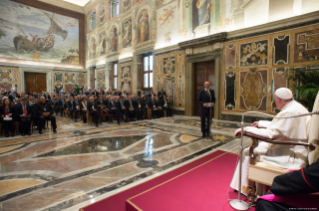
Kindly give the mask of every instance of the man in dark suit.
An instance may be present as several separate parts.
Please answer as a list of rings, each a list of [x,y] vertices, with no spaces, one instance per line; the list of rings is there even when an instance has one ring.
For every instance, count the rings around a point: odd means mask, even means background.
[[[210,84],[207,80],[204,84],[204,89],[200,91],[198,98],[198,103],[200,104],[200,108],[201,126],[201,130],[204,138],[205,137],[210,137],[210,133],[211,117],[211,109],[213,109],[213,107],[210,107],[209,103],[213,103],[210,105],[214,107],[215,101],[214,91],[209,88],[210,86]]]
[[[167,99],[166,95],[163,95],[162,106],[163,104],[163,110],[166,111],[166,116],[169,117],[167,116],[172,116],[172,102],[168,99]]]
[[[143,120],[143,116],[145,111],[145,107],[146,105],[144,101],[138,96],[136,102],[135,113],[136,111],[137,116],[137,120]]]
[[[148,107],[151,109],[152,113],[152,118],[158,118],[158,110],[155,100],[154,95],[152,95],[151,99],[148,103]]]
[[[128,113],[128,109],[125,107],[125,103],[126,101],[122,95],[122,97],[118,96],[115,96],[115,100],[116,98],[115,102],[117,105],[118,109],[120,112],[122,116],[126,123],[127,122],[129,121]]]
[[[77,122],[77,118],[78,112],[80,109],[80,102],[78,100],[78,96],[75,96],[73,102],[72,102],[74,117],[75,122]]]
[[[64,103],[64,96],[62,95],[60,95],[60,98],[57,102],[55,106],[56,115],[58,115],[59,111],[60,113],[62,118],[63,113]]]
[[[17,105],[15,110],[17,118],[17,119],[20,123],[20,131],[22,136],[24,136],[26,134],[31,135],[31,114],[32,114],[30,105],[27,104],[27,98],[22,98],[22,102],[18,104]]]
[[[96,127],[98,127],[99,113],[97,104],[94,101],[94,99],[92,95],[89,99],[88,106],[88,111],[90,116],[92,116],[92,121],[94,121]]]
[[[166,92],[162,90],[164,89],[162,87],[158,93],[158,96],[160,100],[163,100],[163,96],[166,95]]]
[[[111,97],[109,103],[108,107],[109,109],[109,113],[114,115],[117,120],[117,121],[120,126],[120,114],[121,116],[120,109],[119,111],[117,104],[116,106],[115,100],[114,102],[115,97]]]
[[[162,117],[163,115],[163,106],[162,102],[157,95],[155,98],[156,100],[155,101],[158,111],[158,118]]]
[[[37,105],[37,114],[39,118],[39,124],[38,126],[39,130],[39,134],[43,134],[42,129],[44,128],[45,124],[45,120],[49,120],[51,121],[51,125],[53,128],[53,132],[55,133],[57,132],[56,128],[57,128],[55,115],[54,117],[53,112],[53,108],[51,104],[46,102],[45,103],[45,99],[42,95],[40,98],[40,102]]]
[[[109,96],[108,95],[104,95],[103,98],[103,103],[108,109],[109,100]]]
[[[125,101],[125,106],[128,112],[130,121],[135,121],[136,114],[135,111],[134,106],[134,102],[132,101],[132,97],[131,95],[127,98],[129,99]]]

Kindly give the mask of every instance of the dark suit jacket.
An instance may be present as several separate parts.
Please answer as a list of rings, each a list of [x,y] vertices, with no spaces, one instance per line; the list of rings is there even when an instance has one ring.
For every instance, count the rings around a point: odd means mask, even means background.
[[[24,115],[24,108],[22,104],[23,103],[18,103],[20,104],[16,104],[15,109],[16,118],[18,121],[20,117],[23,113]],[[27,115],[30,115],[31,118],[33,114],[32,113],[31,106],[27,104],[26,105]]]
[[[201,115],[206,114],[208,111],[209,113],[210,108],[208,107],[203,107],[204,103],[208,103],[210,102],[215,103],[215,101],[214,90],[209,89],[210,93],[210,97],[208,94],[205,90],[206,89],[204,89],[200,91],[198,98],[198,102],[200,105],[200,111]]]
[[[166,92],[164,91],[159,91],[158,94],[159,99],[163,99],[163,95],[166,95]]]
[[[77,101],[73,101],[73,105],[72,103],[73,107],[73,111],[78,110],[79,110],[81,106],[80,107],[81,104],[81,102],[79,101],[75,102]],[[78,107],[79,109],[76,108],[77,104],[78,102],[78,106],[80,106]]]
[[[117,110],[118,108],[118,106],[116,102],[114,100],[113,105],[111,101],[109,101],[108,106],[108,107],[111,112],[111,110],[114,106]]]
[[[45,103],[41,103],[41,102],[37,104],[36,103],[37,116],[41,116],[42,114],[42,113],[46,112],[50,112],[51,116],[53,113],[53,108],[51,104],[46,102]]]
[[[87,108],[89,112],[89,113],[93,112],[93,105],[95,110],[96,109],[98,112],[98,108],[97,103],[88,101],[88,108]]]
[[[155,108],[157,108],[156,101],[154,100],[153,102],[152,100],[148,102],[148,107],[153,110],[155,104]]]

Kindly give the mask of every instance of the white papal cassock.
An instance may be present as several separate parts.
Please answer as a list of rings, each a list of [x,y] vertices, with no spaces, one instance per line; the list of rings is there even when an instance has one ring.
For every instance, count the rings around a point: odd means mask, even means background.
[[[310,127],[311,117],[306,115],[305,117],[301,117],[289,119],[274,119],[271,121],[259,121],[258,127],[246,127],[246,131],[252,133],[270,138],[275,138],[279,141],[286,141],[307,142]],[[261,141],[259,141],[259,145],[254,149],[254,153],[258,155],[256,159],[258,161],[264,162],[272,165],[284,168],[299,168],[307,165],[307,157],[308,149],[303,146],[272,144]],[[309,113],[307,109],[299,103],[293,100],[283,107],[282,111],[278,113],[276,117],[287,117],[302,114]],[[250,148],[246,148],[243,153],[244,154],[242,170],[242,193],[246,194],[245,191],[248,186],[249,149]],[[239,171],[239,166],[238,164],[230,186],[238,191]]]

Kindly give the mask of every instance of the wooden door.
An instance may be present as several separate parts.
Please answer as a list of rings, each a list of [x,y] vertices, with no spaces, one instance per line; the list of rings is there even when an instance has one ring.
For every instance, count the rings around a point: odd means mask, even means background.
[[[26,90],[25,88],[26,93],[29,92],[33,92],[42,93],[42,91],[46,91],[47,90],[46,85],[46,74],[44,73],[35,73],[25,72],[25,82]]]
[[[194,83],[195,87],[194,100],[194,115],[196,116],[200,116],[200,107],[198,101],[198,97],[199,93],[203,88],[204,90],[204,83],[205,81],[209,81],[211,85],[211,87],[210,88],[214,90],[215,88],[215,62],[213,59],[212,61],[208,61],[204,62],[194,63]],[[214,117],[214,113],[213,112],[212,117]]]

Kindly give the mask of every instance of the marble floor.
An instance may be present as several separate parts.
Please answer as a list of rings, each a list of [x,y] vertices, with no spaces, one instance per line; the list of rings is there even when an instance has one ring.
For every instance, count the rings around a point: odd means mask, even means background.
[[[174,117],[151,120],[136,121],[119,125],[110,123],[104,123],[98,128],[80,122],[75,123],[65,118],[57,117],[58,133],[54,135],[50,129],[45,130],[43,135],[39,135],[35,130],[34,135],[23,137],[19,136],[8,138],[0,137],[0,211],[63,210],[77,210],[84,206],[155,177],[214,151],[220,149],[235,153],[239,151],[239,140],[233,137],[234,130],[240,126],[236,122],[216,121],[212,124],[212,138],[201,138],[199,117],[174,116]],[[250,139],[244,139],[244,145],[250,144]]]

